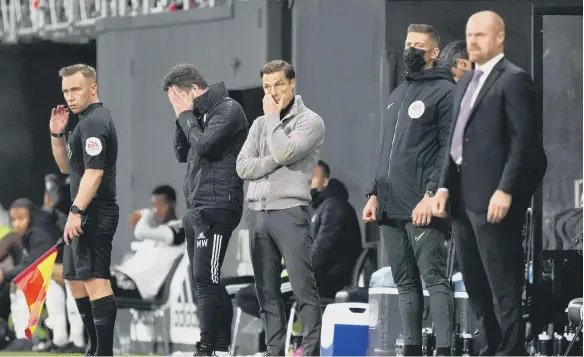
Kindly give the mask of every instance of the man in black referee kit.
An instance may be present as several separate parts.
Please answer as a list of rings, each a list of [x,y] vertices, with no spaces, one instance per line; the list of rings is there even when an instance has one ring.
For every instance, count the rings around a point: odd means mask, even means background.
[[[241,105],[230,97],[223,82],[209,86],[201,73],[190,63],[174,66],[164,79],[163,90],[167,92],[175,113],[175,153],[179,162],[187,164],[185,183],[185,198],[188,211],[184,218],[188,254],[194,279],[200,327],[200,340],[196,345],[195,356],[228,355],[231,321],[225,321],[224,310],[232,303],[220,285],[220,271],[231,234],[241,219],[243,208],[243,182],[237,174],[235,165],[237,157],[246,139],[248,131],[248,122]]]
[[[112,356],[114,327],[117,311],[116,302],[110,284],[110,269],[112,242],[118,224],[119,210],[116,200],[116,166],[118,147],[117,133],[109,110],[100,103],[97,95],[96,72],[94,68],[84,64],[77,64],[60,69],[59,74],[62,78],[62,91],[69,110],[79,115],[79,122],[75,128],[68,127],[68,109],[61,105],[52,110],[50,124],[52,151],[61,172],[69,174],[72,203],[63,236],[66,244],[63,254],[63,278],[68,281],[90,340],[86,355]]]

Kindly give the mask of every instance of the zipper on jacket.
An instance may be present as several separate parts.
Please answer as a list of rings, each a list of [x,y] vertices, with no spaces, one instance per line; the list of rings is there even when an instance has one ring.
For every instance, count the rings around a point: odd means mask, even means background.
[[[387,202],[389,189],[389,183],[391,167],[391,160],[393,152],[395,139],[397,134],[397,129],[399,122],[401,111],[404,103],[408,88],[409,84],[409,83],[406,82],[406,86],[404,90],[404,94],[403,94],[401,99],[400,104],[397,115],[396,123],[394,129],[394,133],[392,139],[389,156],[388,163],[388,168],[387,173],[386,184],[387,188],[385,194],[385,200],[384,207]]]

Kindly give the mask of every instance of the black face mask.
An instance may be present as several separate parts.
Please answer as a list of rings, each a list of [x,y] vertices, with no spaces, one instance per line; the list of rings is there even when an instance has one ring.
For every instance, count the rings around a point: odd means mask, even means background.
[[[420,72],[426,64],[424,57],[426,51],[411,47],[409,47],[403,50],[403,59],[406,66],[410,73]]]
[[[312,200],[313,201],[315,201],[318,197],[320,193],[320,191],[319,190],[315,188],[311,188],[310,192]]]

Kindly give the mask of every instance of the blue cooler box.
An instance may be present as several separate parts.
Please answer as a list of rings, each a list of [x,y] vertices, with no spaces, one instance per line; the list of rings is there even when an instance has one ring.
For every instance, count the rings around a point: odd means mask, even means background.
[[[399,309],[399,298],[397,285],[394,282],[390,267],[384,267],[374,273],[371,278],[369,286],[369,308],[370,312],[369,323],[369,338],[367,356],[395,356],[395,343],[399,335],[402,331],[401,320]],[[424,306],[422,327],[432,327],[432,319],[429,310],[429,294],[422,279],[422,284],[424,299]]]
[[[322,320],[321,339],[321,356],[365,356],[367,351],[368,335],[369,305],[365,303],[334,303],[327,306],[324,312]]]

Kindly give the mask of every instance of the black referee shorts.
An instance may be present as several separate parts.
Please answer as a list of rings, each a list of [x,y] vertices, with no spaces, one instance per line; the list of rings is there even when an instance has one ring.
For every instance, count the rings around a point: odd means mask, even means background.
[[[92,202],[86,213],[87,218],[83,228],[83,234],[64,247],[63,254],[63,279],[73,281],[86,281],[93,278],[110,279],[110,272],[112,245],[112,241],[118,225],[119,217],[119,207],[115,201],[110,202]]]

